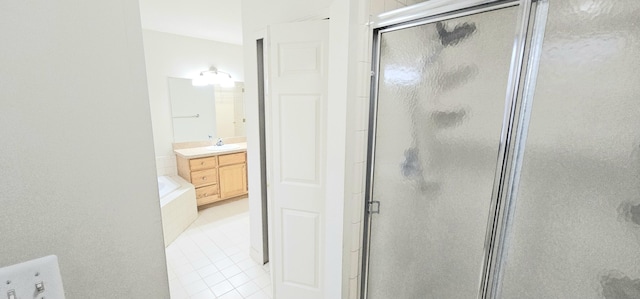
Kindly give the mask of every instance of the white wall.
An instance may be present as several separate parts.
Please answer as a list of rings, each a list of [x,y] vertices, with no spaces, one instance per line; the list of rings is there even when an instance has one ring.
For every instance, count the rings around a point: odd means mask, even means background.
[[[363,97],[368,96],[368,89],[364,88],[362,82],[368,82],[369,72],[362,67],[363,49],[367,44],[366,24],[368,20],[368,5],[361,0],[335,1],[331,8],[331,48],[329,109],[337,121],[330,122],[329,127],[335,143],[339,142],[340,148],[331,148],[332,162],[327,167],[334,173],[327,178],[331,183],[332,187],[327,198],[327,209],[333,209],[332,215],[340,215],[340,221],[333,221],[328,229],[331,234],[342,234],[342,242],[335,253],[341,255],[341,269],[340,283],[342,287],[339,294],[343,298],[357,299],[361,241],[361,216],[364,199],[353,195],[361,194],[364,189],[364,150],[367,141],[361,131],[366,125],[367,107],[363,105]]]
[[[244,81],[243,56],[243,47],[239,45],[218,42],[147,30],[143,30],[143,35],[149,95],[152,117],[155,151],[157,157],[170,157],[174,156],[172,149],[173,135],[170,99],[169,101],[168,77],[191,78],[213,65],[220,70],[230,73],[236,81]]]
[[[2,241],[0,248],[0,267],[51,254],[58,255],[67,298],[168,298],[169,294],[155,172],[151,124],[146,85],[141,31],[137,1],[18,1],[0,1],[0,66],[0,201],[0,234]]]

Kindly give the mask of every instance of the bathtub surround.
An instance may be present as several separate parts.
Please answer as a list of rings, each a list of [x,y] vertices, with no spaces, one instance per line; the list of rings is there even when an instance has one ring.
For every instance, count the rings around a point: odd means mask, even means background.
[[[165,197],[177,189],[181,185],[175,181],[171,178],[167,176],[159,176],[158,178],[158,182],[159,196],[161,205],[167,204],[166,203],[166,201],[162,200]]]
[[[169,246],[185,229],[195,221],[198,216],[195,187],[177,175],[173,176],[162,176],[158,177],[158,183],[160,195],[160,200],[164,240],[165,246]]]
[[[52,254],[57,255],[67,298],[169,298],[169,293],[159,206],[149,105],[146,84],[138,1],[0,1],[0,35],[3,45],[0,49],[0,169],[0,235],[3,241],[0,247],[0,267]]]

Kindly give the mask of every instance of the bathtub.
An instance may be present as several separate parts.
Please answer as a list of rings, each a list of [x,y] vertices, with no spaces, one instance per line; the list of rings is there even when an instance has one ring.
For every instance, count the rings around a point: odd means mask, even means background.
[[[178,176],[158,176],[158,182],[159,196],[160,200],[165,247],[175,240],[198,216],[197,206],[194,186]]]

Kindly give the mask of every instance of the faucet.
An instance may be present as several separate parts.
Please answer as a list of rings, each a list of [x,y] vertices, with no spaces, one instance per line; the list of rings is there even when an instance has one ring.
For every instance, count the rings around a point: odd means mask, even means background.
[[[224,143],[222,139],[223,138],[218,138],[218,139],[215,145],[217,146],[221,146],[225,144]]]

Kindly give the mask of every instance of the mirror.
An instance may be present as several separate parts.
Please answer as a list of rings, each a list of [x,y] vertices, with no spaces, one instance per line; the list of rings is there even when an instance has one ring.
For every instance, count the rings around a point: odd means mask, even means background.
[[[243,82],[236,82],[235,87],[224,88],[217,85],[193,86],[191,79],[169,77],[168,80],[173,128],[174,143],[184,142],[205,141],[212,139],[245,136],[245,125],[243,95]]]

